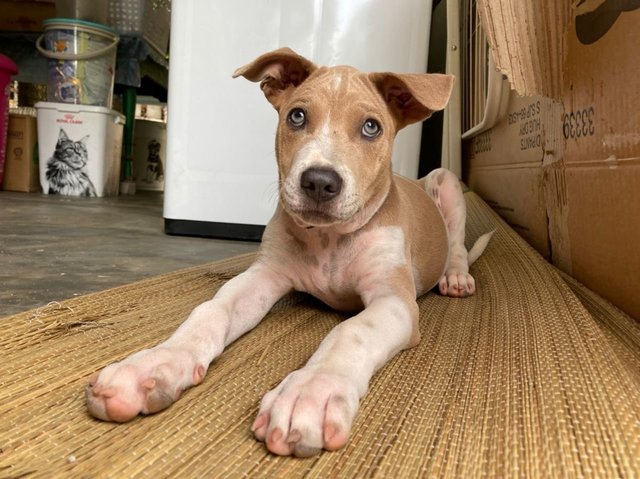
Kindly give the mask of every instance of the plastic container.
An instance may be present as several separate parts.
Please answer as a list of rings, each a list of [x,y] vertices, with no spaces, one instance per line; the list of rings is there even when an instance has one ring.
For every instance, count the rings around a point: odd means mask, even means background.
[[[108,107],[112,105],[116,54],[119,37],[111,28],[96,23],[73,19],[57,18],[43,21],[45,31],[36,43],[37,50],[48,59],[49,82],[48,87],[48,101]]]
[[[10,59],[0,53],[0,184],[2,184],[4,173],[4,167],[6,151],[6,138],[8,123],[9,89],[10,88],[11,76],[18,73],[18,69],[15,63]]]
[[[108,24],[108,0],[56,0],[57,17],[70,18],[104,24]]]
[[[118,194],[120,175],[120,161],[125,117],[117,112],[104,107],[97,107],[46,102],[36,103],[40,165],[40,183],[44,194],[59,194],[71,196],[114,196]]]
[[[153,121],[137,119],[135,125],[135,135],[133,149],[134,168],[134,173],[137,189],[142,190],[163,191],[164,187],[164,174],[166,158],[166,123],[159,121]]]

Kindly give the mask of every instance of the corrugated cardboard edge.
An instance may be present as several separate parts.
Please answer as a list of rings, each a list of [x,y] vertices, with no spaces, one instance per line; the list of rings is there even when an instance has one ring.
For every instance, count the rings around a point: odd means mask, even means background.
[[[565,47],[565,30],[570,21],[571,1],[540,2],[536,0],[477,0],[477,7],[496,66],[509,80],[512,87],[522,96],[530,96],[538,93],[557,100],[561,97],[563,85],[562,77]]]
[[[548,104],[548,109],[545,113],[546,119],[542,123],[542,165],[543,177],[542,186],[547,215],[549,242],[549,254],[554,264],[567,273],[571,274],[572,270],[571,259],[571,245],[568,226],[569,208],[564,160],[565,140],[560,129],[552,126],[559,124],[564,111],[563,105],[559,102],[553,101]]]

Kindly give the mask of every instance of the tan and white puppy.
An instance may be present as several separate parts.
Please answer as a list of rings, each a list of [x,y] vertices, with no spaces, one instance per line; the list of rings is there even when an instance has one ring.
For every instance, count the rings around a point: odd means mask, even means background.
[[[419,342],[417,297],[438,285],[441,294],[462,297],[475,293],[475,285],[468,265],[481,254],[490,237],[482,237],[468,255],[464,245],[466,208],[459,182],[453,174],[442,168],[417,181],[394,175],[391,168],[392,145],[397,131],[406,125],[423,120],[446,106],[454,78],[446,75],[418,74],[364,73],[348,66],[320,67],[286,48],[264,54],[234,74],[260,83],[263,91],[280,116],[275,144],[279,175],[279,205],[265,231],[257,259],[249,269],[224,285],[213,299],[200,305],[167,341],[108,366],[91,379],[86,394],[89,411],[100,419],[121,422],[168,407],[186,389],[201,382],[209,365],[227,345],[257,325],[278,299],[293,290],[308,292],[334,308],[356,314],[334,328],[302,369],[290,373],[281,384],[264,396],[252,430],[271,452],[282,455],[307,456],[346,445],[355,415],[373,374],[398,352]]]

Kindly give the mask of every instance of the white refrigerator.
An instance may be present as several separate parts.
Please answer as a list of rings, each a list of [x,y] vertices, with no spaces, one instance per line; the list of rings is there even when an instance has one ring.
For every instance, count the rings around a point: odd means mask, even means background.
[[[318,64],[327,65],[349,64],[364,71],[426,72],[432,0],[172,0],[168,117],[164,207],[165,229],[166,233],[252,240],[258,240],[277,203],[277,176],[274,148],[277,113],[265,99],[258,85],[241,78],[232,80],[233,71],[265,52],[287,46]],[[418,169],[421,125],[413,125],[400,132],[396,141],[393,158],[394,170],[406,176],[416,177]]]

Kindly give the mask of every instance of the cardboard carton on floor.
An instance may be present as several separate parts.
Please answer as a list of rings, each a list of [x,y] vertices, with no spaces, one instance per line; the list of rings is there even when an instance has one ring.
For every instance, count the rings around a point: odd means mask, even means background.
[[[636,61],[640,40],[640,8],[620,2],[612,7],[621,9],[612,17],[610,9],[600,8],[608,2],[590,2],[592,10],[574,9],[563,35],[555,44],[560,53],[554,56],[564,58],[562,71],[549,81],[559,82],[560,88],[549,86],[542,91],[560,91],[556,101],[541,96],[521,97],[513,93],[507,115],[491,130],[473,139],[465,149],[468,153],[465,179],[539,251],[556,265],[636,318],[640,320],[640,296],[636,293],[640,280],[640,126],[640,64]],[[530,28],[532,43],[545,36],[546,32]],[[544,3],[553,11],[553,1]]]
[[[506,114],[494,128],[477,136],[467,145],[464,165],[465,181],[491,205],[509,224],[547,259],[551,259],[551,247],[549,243],[548,216],[545,194],[546,177],[543,165],[557,162],[563,153],[557,137],[563,108],[560,103],[541,96],[522,97],[511,92]]]
[[[0,0],[0,30],[5,31],[30,32],[38,32],[43,31],[43,20],[56,16],[56,6],[54,0]]]
[[[566,248],[558,252],[556,262],[586,285],[600,293],[640,320],[640,296],[637,291],[640,279],[640,137],[640,65],[637,60],[640,37],[640,4],[635,10],[621,13],[609,30],[593,43],[586,44],[575,34],[568,36],[569,60],[566,64],[563,99],[565,109],[562,126],[565,140],[564,169],[567,201]],[[572,31],[580,33],[580,23],[574,24]]]
[[[5,171],[2,189],[10,191],[31,192],[39,191],[39,172],[36,119],[35,115],[10,113],[8,125],[6,150]]]

